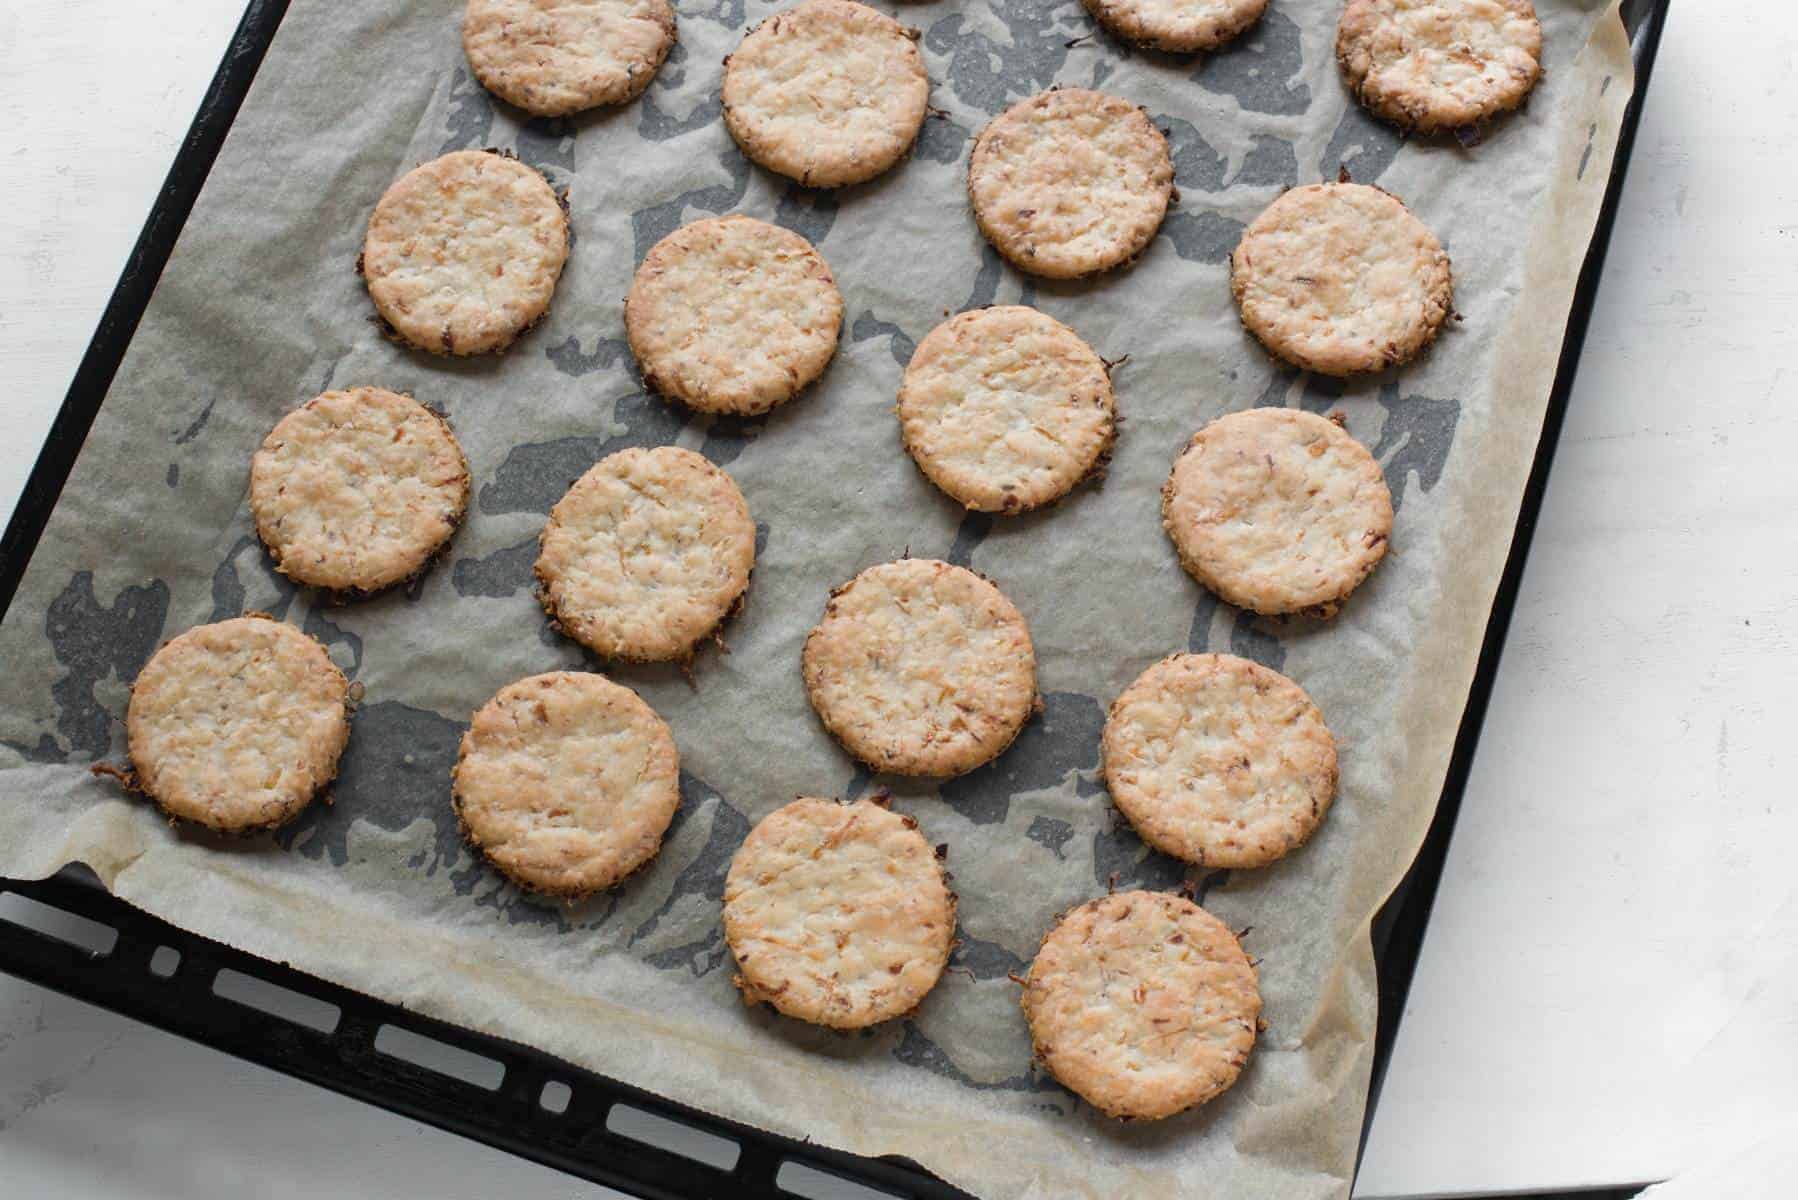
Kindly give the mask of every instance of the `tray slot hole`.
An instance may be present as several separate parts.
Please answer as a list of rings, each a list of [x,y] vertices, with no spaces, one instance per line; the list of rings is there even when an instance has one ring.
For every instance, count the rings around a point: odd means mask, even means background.
[[[778,1170],[775,1182],[780,1190],[810,1200],[890,1200],[902,1194],[883,1190],[824,1171],[794,1160],[784,1160]]]
[[[54,907],[13,892],[0,893],[0,919],[40,933],[98,957],[110,954],[117,943],[119,935],[116,929],[92,919]]]
[[[607,1115],[606,1128],[610,1132],[695,1161],[722,1171],[733,1170],[742,1150],[734,1140],[643,1110],[620,1103],[612,1106]]]
[[[504,1078],[505,1068],[502,1062],[395,1025],[385,1024],[378,1030],[373,1044],[377,1052],[487,1090],[497,1090]]]
[[[547,1081],[540,1094],[539,1101],[541,1107],[552,1114],[561,1115],[568,1110],[572,1097],[572,1091],[568,1084],[557,1080]]]
[[[180,967],[182,956],[178,950],[171,946],[161,945],[154,952],[149,963],[149,969],[152,974],[165,979],[172,977]]]
[[[312,1029],[323,1034],[330,1034],[337,1028],[341,1013],[336,1005],[230,968],[223,968],[218,971],[213,984],[213,992],[222,998],[280,1019]]]

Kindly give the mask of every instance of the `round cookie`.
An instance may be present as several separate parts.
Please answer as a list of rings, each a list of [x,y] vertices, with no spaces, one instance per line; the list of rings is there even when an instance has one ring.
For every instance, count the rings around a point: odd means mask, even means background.
[[[1146,843],[1178,859],[1210,868],[1251,868],[1270,864],[1307,840],[1330,807],[1338,781],[1335,743],[1317,707],[1300,687],[1285,676],[1246,659],[1226,654],[1177,654],[1149,667],[1111,706],[1102,740],[1104,774],[1112,799]]]
[[[1402,128],[1427,133],[1470,126],[1519,106],[1541,76],[1542,32],[1531,0],[1348,0],[1340,18],[1336,47],[1338,62],[1348,86],[1367,109]]]
[[[280,571],[301,584],[343,592],[371,593],[417,576],[449,540],[465,513],[470,487],[469,467],[447,421],[410,397],[384,389],[365,387],[324,393],[282,418],[252,457],[249,500],[258,533]]]
[[[1269,0],[1082,0],[1086,8],[1108,30],[1127,41],[1166,52],[1189,53],[1214,50],[1242,34],[1260,19]]]
[[[546,313],[569,251],[568,221],[561,201],[539,172],[499,152],[476,150],[450,153],[414,169],[391,186],[373,210],[358,267],[381,318],[397,337],[426,352],[460,356],[502,351]]]
[[[853,0],[810,0],[774,15],[750,31],[727,61],[722,87],[722,113],[727,128],[748,158],[805,186],[831,188],[862,182],[889,169],[909,151],[926,117],[929,83],[913,32],[885,14]]]
[[[977,139],[970,158],[968,186],[975,218],[983,235],[1018,269],[1049,278],[1074,278],[1108,270],[1141,254],[1158,231],[1172,197],[1174,172],[1167,139],[1140,108],[1116,97],[1080,88],[1063,88],[1043,93],[1012,106],[989,123]]]
[[[484,88],[511,104],[535,116],[556,117],[633,99],[647,87],[676,41],[675,13],[667,0],[468,0],[462,28],[463,45],[472,72]]]
[[[821,622],[808,636],[802,653],[802,671],[809,698],[824,724],[852,756],[877,771],[912,776],[947,777],[963,774],[997,757],[1015,738],[1037,705],[1034,652],[1026,624],[1016,607],[991,582],[964,568],[933,560],[908,559],[869,567],[831,595]]]
[[[666,398],[701,412],[749,415],[763,413],[794,396],[818,378],[836,351],[844,304],[827,264],[806,239],[785,229],[746,216],[698,220],[667,235],[649,251],[634,278],[625,304],[625,330],[646,385]]]
[[[640,661],[686,660],[735,608],[747,586],[754,563],[756,531],[743,496],[730,476],[694,451],[668,446],[653,449],[631,448],[614,453],[590,468],[553,508],[540,538],[540,554],[535,567],[544,607],[563,632],[604,657]]]
[[[134,682],[127,714],[127,738],[135,785],[169,815],[224,833],[243,834],[274,828],[296,817],[334,777],[349,734],[350,686],[321,644],[293,627],[258,613],[191,629],[161,646]]]
[[[1045,937],[1025,979],[1022,1002],[1037,1056],[1058,1080],[1106,1115],[1129,1119],[1162,1119],[1214,1098],[1235,1083],[1255,1042],[1261,1007],[1256,971],[1230,930],[1202,908],[1180,896],[1134,890],[1103,897],[1069,910]]]
[[[1300,613],[1327,619],[1384,557],[1392,525],[1392,501],[1380,467],[1369,452],[1333,421],[1298,409],[1260,408],[1222,416],[1195,434],[1175,464],[1163,491],[1163,523],[1188,573],[1231,605],[1268,615]]]
[[[764,818],[750,833],[733,858],[724,888],[724,929],[739,971],[735,979],[746,1003],[766,1002],[790,1017],[838,1029],[862,1028],[911,1013],[939,980],[953,947],[956,905],[937,856],[912,820],[869,800],[846,803],[802,797]]]
[[[1453,307],[1450,261],[1435,235],[1396,198],[1377,187],[1350,183],[1323,183],[1288,190],[1247,226],[1231,259],[1231,284],[1243,324],[1274,356],[1301,369],[1334,376],[1370,373],[1411,361],[1433,340]]]
[[[573,901],[617,884],[654,857],[680,802],[676,745],[665,722],[634,692],[595,674],[563,671],[526,677],[503,688],[473,716],[454,767],[452,801],[465,837],[484,858],[521,888]]]
[[[1115,399],[1105,364],[1070,328],[1031,307],[1007,306],[965,312],[936,327],[919,343],[906,370],[899,394],[898,409],[904,445],[926,477],[969,509],[1000,513],[1022,512],[1051,503],[1103,467],[1116,434]]]

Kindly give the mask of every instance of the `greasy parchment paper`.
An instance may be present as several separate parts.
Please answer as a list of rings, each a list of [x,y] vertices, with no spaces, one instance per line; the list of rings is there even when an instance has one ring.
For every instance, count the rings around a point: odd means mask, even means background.
[[[980,1196],[1346,1196],[1365,1099],[1377,1006],[1368,922],[1414,855],[1436,802],[1544,411],[1576,275],[1594,224],[1631,78],[1614,4],[1542,0],[1548,74],[1532,100],[1476,148],[1402,141],[1347,100],[1331,55],[1336,5],[1279,1],[1243,45],[1196,62],[1142,54],[1096,34],[1078,5],[1002,0],[904,5],[899,15],[920,28],[937,108],[914,156],[882,179],[839,193],[807,193],[746,164],[718,120],[719,61],[768,3],[681,7],[681,45],[641,101],[615,112],[527,125],[472,84],[459,50],[457,0],[295,0],[201,197],[0,632],[0,874],[35,878],[84,860],[118,896],[189,929],[465,1026],[507,1036],[719,1114],[866,1154],[903,1153]],[[1342,794],[1316,839],[1279,865],[1205,878],[1206,900],[1260,958],[1268,1027],[1239,1085],[1205,1109],[1163,1123],[1122,1126],[1100,1119],[1034,1071],[1012,982],[1057,911],[1117,886],[1178,887],[1182,868],[1146,850],[1109,806],[1096,774],[1104,707],[1149,662],[1188,647],[1244,653],[1294,676],[1317,700],[1342,744]],[[670,722],[682,752],[684,805],[661,857],[617,892],[564,911],[521,898],[460,846],[448,805],[448,770],[468,714],[510,679],[587,660],[545,626],[529,573],[543,516],[573,477],[614,448],[670,441],[703,451],[740,481],[763,537],[746,609],[686,682],[672,669],[619,670]],[[965,939],[944,982],[913,1017],[859,1037],[816,1032],[737,1002],[718,915],[724,870],[750,824],[797,794],[860,794],[884,785],[950,855]],[[161,639],[253,607],[305,627],[367,691],[333,798],[277,836],[228,845],[170,826],[85,768],[121,756],[126,686]],[[904,552],[963,561],[994,578],[1031,622],[1046,712],[995,765],[943,786],[866,778],[818,727],[800,687],[799,646],[834,583]],[[1219,413],[1268,404],[1339,410],[1385,465],[1398,508],[1391,555],[1333,623],[1269,624],[1222,606],[1184,576],[1158,525],[1158,489],[1186,436]],[[476,503],[450,554],[410,590],[335,607],[272,574],[244,506],[249,453],[282,413],[321,389],[358,384],[403,388],[448,410],[473,465]],[[1112,360],[1124,424],[1109,478],[1046,513],[1003,522],[960,514],[905,458],[891,407],[911,347],[947,313],[989,303],[1033,303],[1069,323]],[[1347,387],[1279,368],[1238,329],[1224,263],[1243,225],[1285,186],[1335,175],[1339,165],[1404,197],[1451,249],[1463,321],[1416,366]],[[737,210],[789,225],[819,245],[847,299],[843,346],[819,387],[763,421],[688,419],[642,393],[621,333],[621,300],[639,256],[680,221]],[[457,363],[412,353],[380,339],[353,266],[371,204],[408,167],[453,148],[508,147],[569,188],[576,243],[548,320],[504,357]],[[971,135],[1007,103],[1056,82],[1097,86],[1141,102],[1172,135],[1181,203],[1135,267],[1081,285],[1032,282],[999,263],[965,211],[965,161]]]

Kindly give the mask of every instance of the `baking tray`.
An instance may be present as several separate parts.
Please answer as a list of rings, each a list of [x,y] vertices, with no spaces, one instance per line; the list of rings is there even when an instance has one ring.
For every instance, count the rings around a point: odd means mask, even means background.
[[[45,881],[0,881],[0,970],[273,1069],[648,1200],[820,1195],[818,1173],[919,1200],[967,1196],[905,1159],[854,1156],[726,1121],[509,1041],[461,1029],[181,930],[108,895],[90,874],[73,868]],[[1636,72],[1599,218],[1579,278],[1544,423],[1437,811],[1418,857],[1374,922],[1380,1005],[1364,1140],[1375,1113],[1486,711],[1583,344],[1644,101],[1671,0],[1624,0],[1622,11]],[[103,314],[0,543],[0,618],[4,616],[171,252],[288,6],[288,0],[250,0]],[[1587,1200],[1623,1200],[1643,1184],[1577,1194]],[[655,1117],[686,1133],[669,1137]]]

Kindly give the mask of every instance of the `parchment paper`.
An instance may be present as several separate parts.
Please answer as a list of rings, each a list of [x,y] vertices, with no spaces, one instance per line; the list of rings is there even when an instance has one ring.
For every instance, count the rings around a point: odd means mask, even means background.
[[[1614,4],[1542,0],[1548,74],[1523,113],[1496,123],[1484,145],[1404,142],[1348,101],[1331,56],[1336,5],[1279,0],[1244,44],[1200,61],[1141,54],[1097,33],[1078,5],[996,0],[902,6],[920,29],[937,108],[913,157],[881,179],[840,193],[808,193],[748,165],[720,125],[719,61],[770,4],[682,5],[680,46],[639,103],[571,121],[523,123],[473,85],[459,52],[457,0],[295,0],[219,159],[0,633],[0,874],[36,878],[85,860],[120,897],[190,929],[460,1024],[513,1038],[725,1116],[867,1154],[903,1153],[983,1197],[1170,1195],[1301,1198],[1347,1195],[1368,1079],[1377,1004],[1368,923],[1415,853],[1438,794],[1539,429],[1574,285],[1612,158],[1631,67]],[[1317,699],[1342,745],[1342,794],[1315,840],[1277,866],[1197,881],[1260,962],[1268,1028],[1236,1088],[1198,1113],[1124,1127],[1099,1118],[1033,1069],[1013,983],[1055,913],[1107,887],[1178,887],[1183,868],[1146,850],[1109,806],[1096,774],[1104,707],[1149,662],[1188,647],[1244,653],[1293,676]],[[670,721],[682,752],[684,807],[658,861],[616,893],[563,911],[521,897],[460,846],[448,805],[448,770],[468,714],[510,679],[590,662],[547,627],[529,591],[536,536],[548,508],[581,471],[614,448],[668,442],[700,449],[740,481],[763,537],[747,608],[687,682],[671,669],[617,670]],[[914,1017],[861,1037],[821,1033],[738,1003],[718,921],[727,861],[753,822],[799,793],[856,795],[884,785],[950,854],[964,937],[952,971]],[[121,758],[126,685],[163,638],[255,607],[316,634],[366,691],[334,798],[276,837],[226,845],[177,828],[86,772],[93,760]],[[1030,620],[1047,711],[996,764],[942,787],[866,778],[818,727],[799,683],[798,650],[833,584],[906,551],[969,564],[994,578]],[[1398,509],[1390,556],[1333,623],[1268,624],[1221,605],[1184,576],[1158,525],[1158,489],[1186,436],[1219,413],[1268,404],[1339,410],[1384,464]],[[249,453],[282,413],[321,389],[361,383],[404,389],[449,411],[473,466],[477,498],[450,555],[406,592],[335,608],[272,574],[244,507]],[[992,302],[1037,304],[1115,360],[1123,430],[1109,478],[1045,514],[1001,522],[960,513],[903,454],[891,405],[912,346],[947,313]],[[1463,321],[1416,366],[1349,387],[1280,369],[1238,329],[1224,265],[1243,225],[1287,185],[1336,175],[1339,164],[1403,196],[1450,248]],[[792,226],[821,248],[847,299],[843,346],[819,387],[763,421],[687,419],[641,391],[621,331],[621,299],[640,255],[683,220],[738,210]],[[547,322],[502,358],[452,363],[383,342],[353,268],[370,206],[400,172],[445,150],[508,147],[569,188],[576,245]],[[972,134],[1007,103],[1057,82],[1101,87],[1145,105],[1172,137],[1181,201],[1140,263],[1087,284],[1034,283],[999,263],[965,211],[965,160]]]

